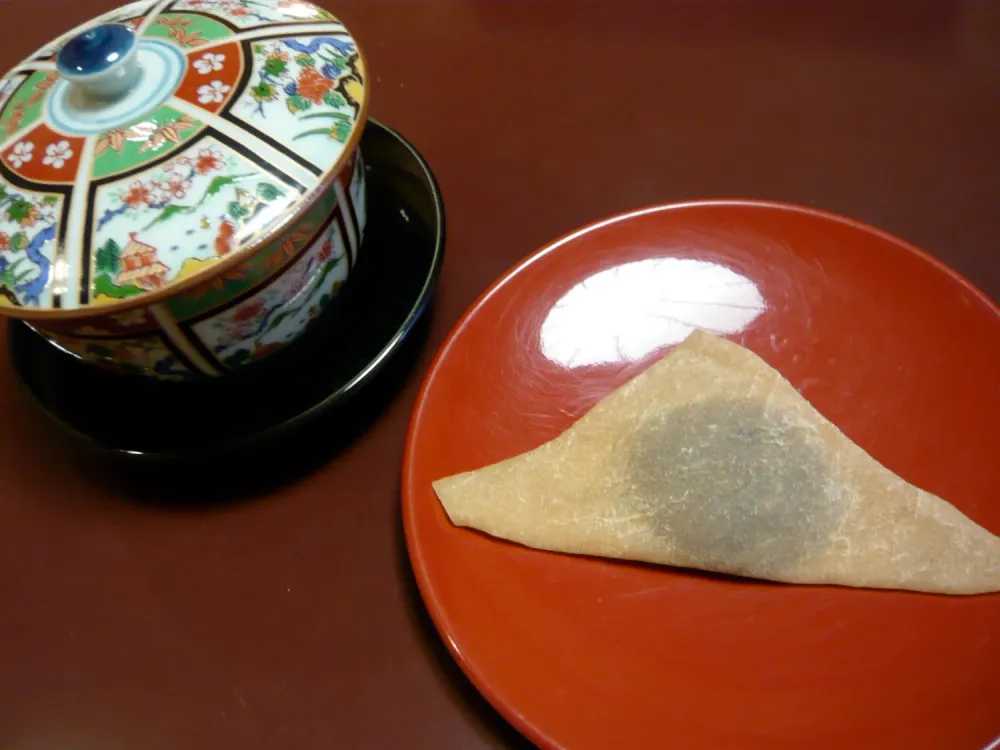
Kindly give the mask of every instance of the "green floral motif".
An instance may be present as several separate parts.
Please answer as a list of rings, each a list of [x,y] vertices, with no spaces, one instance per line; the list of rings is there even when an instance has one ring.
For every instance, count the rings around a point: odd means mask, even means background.
[[[274,86],[267,82],[262,81],[251,89],[252,96],[259,104],[268,101],[272,101],[278,98],[278,94]]]
[[[258,79],[251,89],[250,98],[246,105],[253,117],[267,119],[270,103],[283,98],[287,110],[301,122],[302,127],[291,131],[293,140],[322,136],[344,144],[352,131],[360,109],[356,96],[362,83],[357,67],[358,57],[355,44],[336,37],[315,37],[307,43],[292,39],[286,39],[254,44],[254,52],[257,63]]]
[[[9,137],[38,120],[41,114],[44,100],[49,90],[59,77],[55,71],[40,71],[32,74],[10,98],[0,115],[0,137]]]
[[[264,63],[263,70],[270,76],[279,77],[286,71],[288,66],[286,61],[282,59],[273,57],[268,57]]]
[[[195,48],[204,44],[231,36],[233,32],[223,23],[206,17],[193,14],[173,13],[165,13],[158,16],[155,22],[146,30],[146,36],[171,39],[185,49]]]
[[[130,169],[152,159],[157,158],[182,145],[198,133],[204,127],[202,123],[169,107],[165,106],[130,126],[105,132],[100,135],[96,144],[93,177],[100,178]]]

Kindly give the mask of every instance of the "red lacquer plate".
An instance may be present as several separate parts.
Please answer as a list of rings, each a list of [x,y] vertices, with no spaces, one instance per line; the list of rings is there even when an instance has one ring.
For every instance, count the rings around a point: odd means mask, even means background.
[[[697,326],[727,336],[753,350],[784,374],[818,409],[878,460],[904,478],[947,499],[996,534],[1000,526],[1000,308],[951,270],[899,239],[852,220],[790,205],[740,201],[713,201],[654,207],[603,221],[558,240],[513,269],[477,301],[452,332],[426,378],[411,423],[403,469],[403,511],[408,548],[420,590],[445,643],[477,688],[526,736],[545,748],[844,748],[981,750],[1000,746],[1000,594],[966,598],[830,587],[780,585],[534,551],[451,525],[430,487],[433,479],[483,466],[536,447],[564,430],[609,392],[644,369]]]

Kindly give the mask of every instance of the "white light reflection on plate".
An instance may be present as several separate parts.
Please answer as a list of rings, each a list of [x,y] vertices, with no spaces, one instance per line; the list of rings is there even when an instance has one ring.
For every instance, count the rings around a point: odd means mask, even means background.
[[[744,329],[766,309],[766,303],[751,280],[720,264],[696,259],[667,257],[634,261],[598,272],[571,288],[549,311],[540,329],[542,353],[550,360],[567,367],[574,367],[636,361],[661,348],[682,341],[696,328],[722,335],[736,333]]]

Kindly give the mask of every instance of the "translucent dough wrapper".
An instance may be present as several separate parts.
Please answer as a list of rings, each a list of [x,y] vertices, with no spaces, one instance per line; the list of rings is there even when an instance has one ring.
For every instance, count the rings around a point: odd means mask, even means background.
[[[910,484],[879,464],[819,413],[779,373],[747,349],[698,330],[665,357],[604,399],[559,437],[531,451],[490,466],[434,481],[433,487],[452,523],[524,545],[557,552],[641,561],[793,583],[829,584],[955,594],[973,594],[1000,591],[1000,538],[974,523],[951,504]]]

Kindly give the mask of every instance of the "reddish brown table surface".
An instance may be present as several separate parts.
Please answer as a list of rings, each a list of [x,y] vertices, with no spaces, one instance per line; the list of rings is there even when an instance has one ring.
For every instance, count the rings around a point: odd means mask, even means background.
[[[473,690],[444,652],[415,592],[401,537],[398,470],[410,411],[429,359],[459,315],[496,276],[541,244],[585,222],[643,204],[703,197],[752,197],[785,200],[842,212],[901,235],[955,267],[995,298],[1000,297],[1000,130],[1000,4],[993,2],[656,2],[399,2],[347,0],[333,7],[366,47],[374,92],[371,114],[405,133],[428,158],[444,191],[448,220],[447,256],[428,344],[411,377],[371,428],[347,448],[293,483],[244,501],[176,508],[148,503],[142,483],[125,486],[81,464],[24,403],[4,355],[0,368],[0,743],[5,750],[82,749],[464,748],[517,747],[523,742]],[[113,4],[96,0],[6,0],[0,7],[0,64],[7,68],[53,36]],[[210,498],[218,487],[189,485],[177,491]]]

